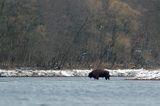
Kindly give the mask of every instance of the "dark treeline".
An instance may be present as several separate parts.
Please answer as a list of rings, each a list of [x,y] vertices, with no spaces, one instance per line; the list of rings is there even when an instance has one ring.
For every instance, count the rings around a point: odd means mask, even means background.
[[[106,68],[114,68],[118,67],[125,68],[138,68],[142,67],[147,68],[152,68],[160,66],[160,19],[160,0],[0,0],[0,68],[19,67],[38,67],[47,69],[64,68],[93,68],[97,67]]]
[[[39,6],[36,0],[0,0],[0,59],[1,67],[20,66],[31,65],[36,63],[39,64],[39,62],[43,61],[42,58],[44,56],[43,53],[44,53],[41,48],[43,48],[43,44],[45,37],[45,29],[41,19],[39,8]]]

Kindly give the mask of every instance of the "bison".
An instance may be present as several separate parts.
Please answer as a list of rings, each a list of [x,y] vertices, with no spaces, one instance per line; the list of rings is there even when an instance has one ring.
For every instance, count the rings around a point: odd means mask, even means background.
[[[107,81],[107,79],[110,80],[110,76],[109,71],[107,71],[100,69],[96,69],[94,70],[88,74],[88,77],[93,78],[98,80],[100,76],[101,77],[103,78],[104,76]]]

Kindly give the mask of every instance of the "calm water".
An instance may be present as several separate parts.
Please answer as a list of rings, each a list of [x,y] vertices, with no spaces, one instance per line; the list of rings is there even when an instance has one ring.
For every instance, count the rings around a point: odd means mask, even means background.
[[[160,81],[134,81],[124,80],[124,78],[113,78],[112,77],[110,81],[103,80],[105,79],[95,80],[84,77],[57,77],[53,78],[0,78],[0,106],[159,106],[160,104]]]

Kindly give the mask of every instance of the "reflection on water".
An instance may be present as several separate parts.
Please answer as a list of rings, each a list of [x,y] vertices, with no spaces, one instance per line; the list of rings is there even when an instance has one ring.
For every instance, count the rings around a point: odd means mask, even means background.
[[[134,81],[124,80],[124,78],[111,78],[110,82],[105,80],[105,79],[96,80],[90,79],[86,77],[58,77],[50,78],[52,77],[48,78],[0,78],[0,106],[55,106],[64,106],[62,105],[69,106],[123,106],[158,106],[160,103],[160,95],[159,91],[160,87],[159,81]]]

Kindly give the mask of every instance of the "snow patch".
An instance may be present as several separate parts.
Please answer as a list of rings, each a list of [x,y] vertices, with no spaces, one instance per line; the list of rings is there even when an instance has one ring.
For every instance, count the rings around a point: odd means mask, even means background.
[[[133,77],[127,79],[136,80],[160,80],[160,70],[144,70],[146,71],[142,71],[138,73]]]

